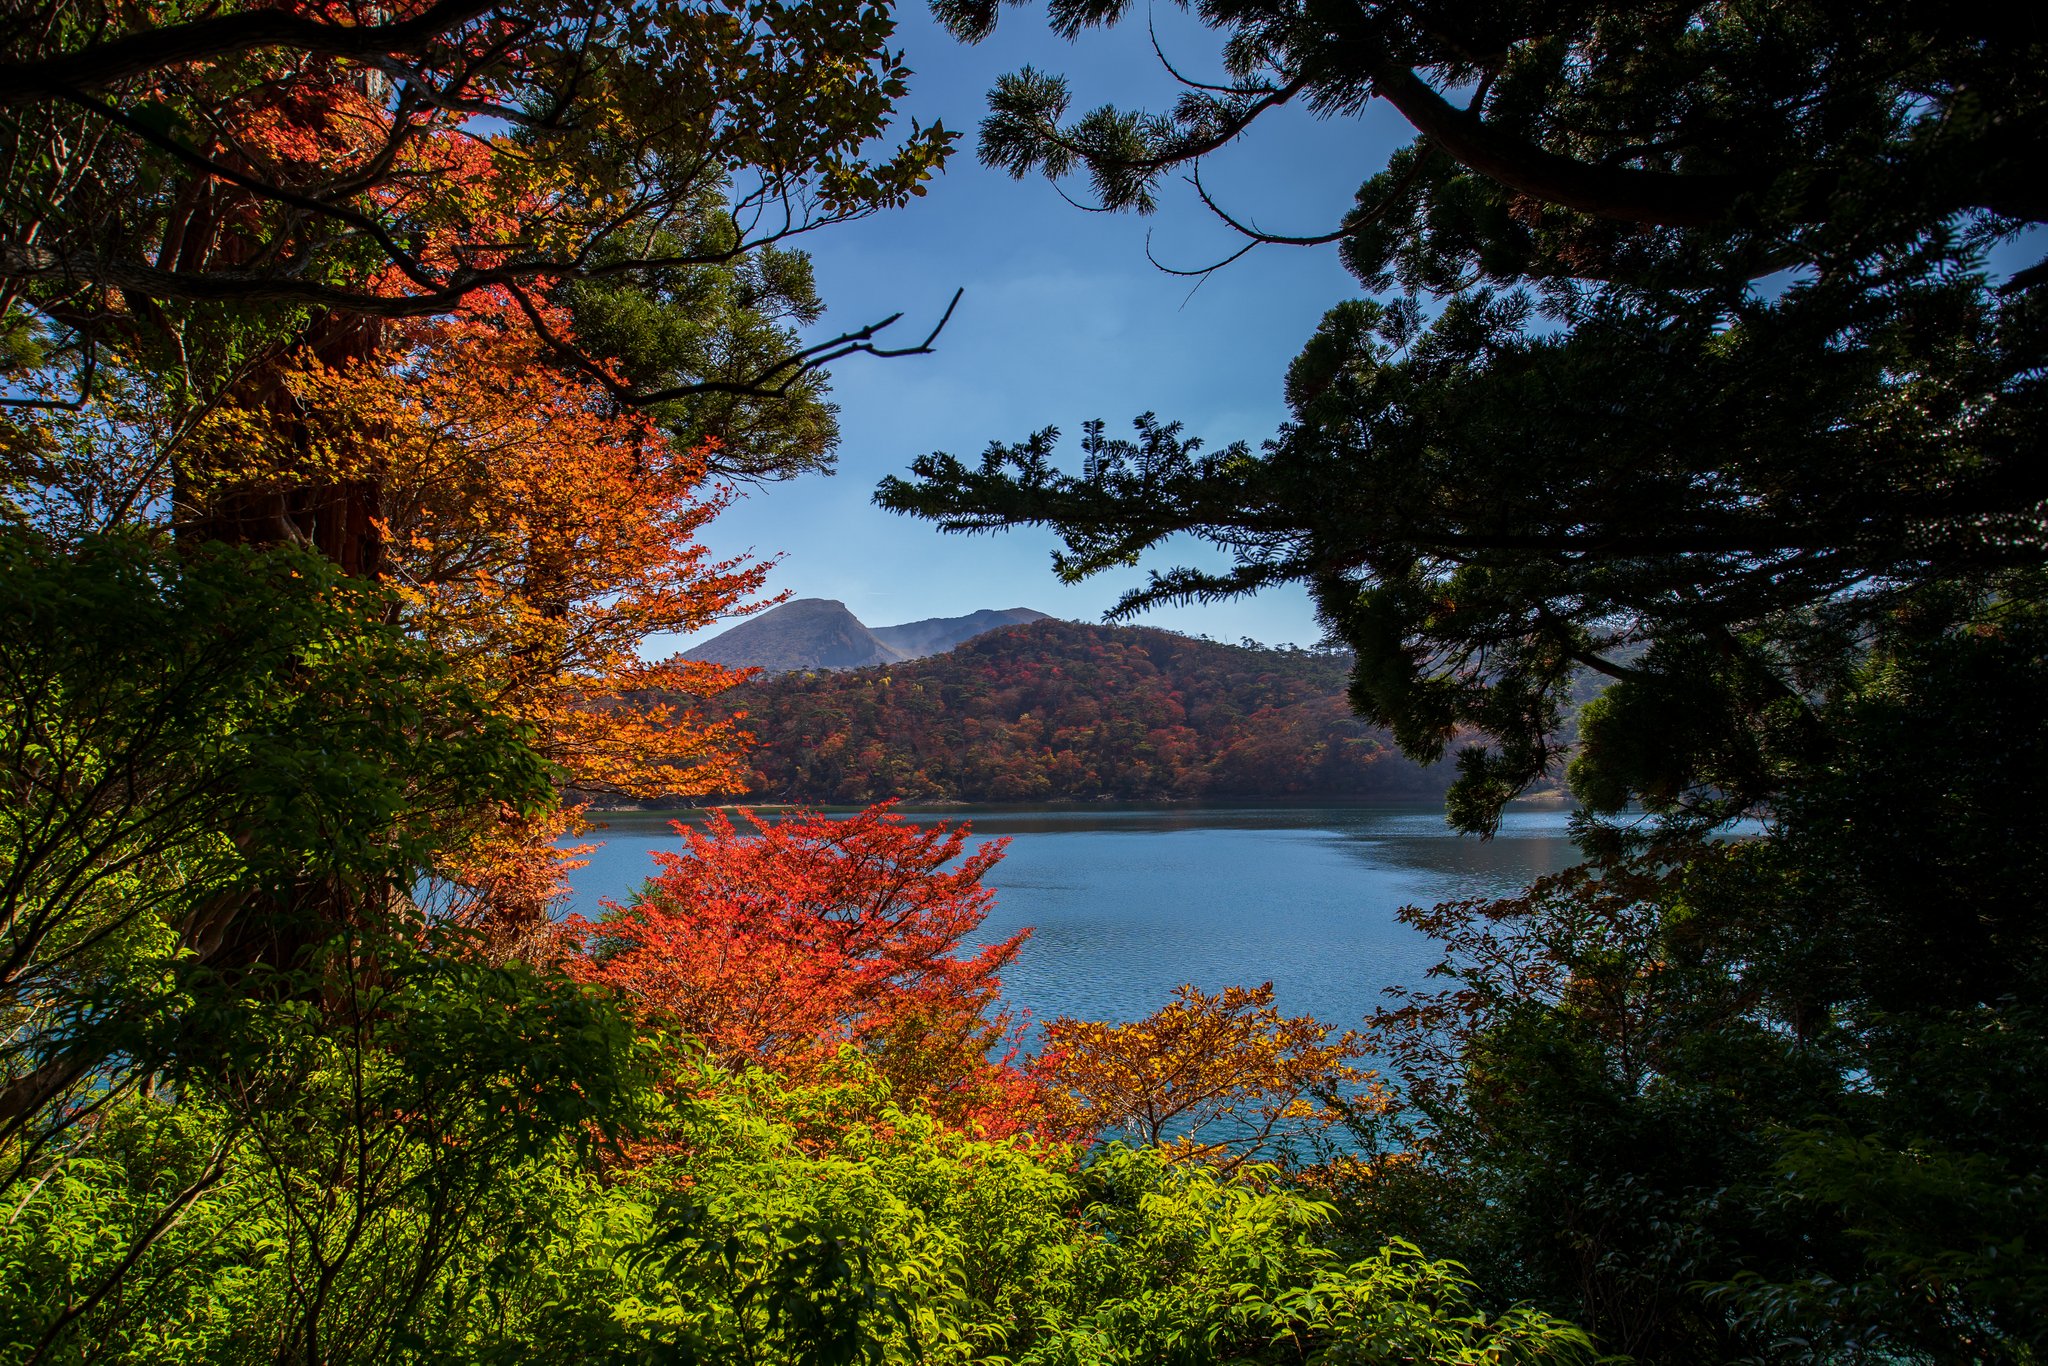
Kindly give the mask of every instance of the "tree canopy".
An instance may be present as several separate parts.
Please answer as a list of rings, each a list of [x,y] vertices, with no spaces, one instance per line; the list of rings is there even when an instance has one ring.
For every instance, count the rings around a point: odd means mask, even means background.
[[[1158,571],[1117,610],[1309,582],[1331,631],[1359,653],[1353,697],[1417,758],[1434,758],[1467,726],[1495,741],[1466,751],[1453,811],[1477,830],[1560,758],[1553,737],[1575,673],[1588,669],[1664,699],[1666,717],[1706,706],[1787,747],[1811,740],[1807,701],[1836,678],[1843,653],[1928,581],[1971,583],[1995,598],[2001,576],[2041,562],[2042,283],[2034,269],[1995,279],[1984,253],[2043,217],[2021,170],[2043,114],[2031,70],[2043,39],[2031,23],[1912,7],[1691,5],[1655,10],[1207,5],[1232,84],[1192,89],[1169,115],[1100,110],[1064,124],[1064,85],[1027,70],[992,91],[980,153],[1019,174],[1089,172],[1107,207],[1151,211],[1159,177],[1243,136],[1264,110],[1296,97],[1333,116],[1383,97],[1417,127],[1330,240],[1366,289],[1395,296],[1334,307],[1287,374],[1290,421],[1266,442],[1205,452],[1171,423],[1141,417],[1133,440],[1088,427],[1079,474],[1056,465],[1057,430],[991,446],[978,464],[935,453],[880,487],[879,502],[962,531],[1041,523],[1061,532],[1068,578],[1136,561],[1172,535],[1189,531],[1235,554],[1233,572]],[[1655,769],[1610,772],[1599,793],[1724,812],[1768,795],[1770,763],[1667,747]],[[1123,5],[1053,7],[1062,33],[1123,18]],[[994,7],[943,11],[969,37],[988,31]]]
[[[1060,465],[1056,429],[991,444],[979,462],[935,452],[880,487],[878,502],[960,532],[1049,525],[1068,579],[1139,563],[1188,531],[1235,556],[1231,570],[1159,569],[1113,613],[1307,583],[1333,638],[1356,651],[1350,696],[1419,760],[1464,744],[1448,814],[1465,829],[1489,833],[1518,792],[1561,772],[1580,802],[1584,865],[1515,895],[1403,912],[1445,947],[1432,988],[1400,994],[1366,1030],[1400,1104],[1352,1115],[1366,1170],[1328,1174],[1360,1248],[1400,1235],[1453,1251],[1485,1282],[1584,1322],[1604,1346],[1654,1362],[2036,1361],[2045,1340],[2039,1084],[2044,908],[2036,774],[2042,742],[2043,338],[2048,269],[1993,267],[2039,244],[2044,207],[2027,169],[2043,140],[2037,17],[1907,4],[1327,5],[1223,1],[1199,6],[1226,72],[1159,114],[1106,108],[1071,116],[1063,80],[1028,68],[998,82],[980,138],[983,160],[1019,175],[1087,176],[1103,209],[1155,212],[1170,172],[1254,247],[1333,244],[1368,297],[1333,306],[1286,374],[1287,422],[1266,441],[1209,450],[1152,414],[1126,439],[1088,422],[1078,469]],[[1202,182],[1202,161],[1293,100],[1335,117],[1380,98],[1414,127],[1327,234],[1273,235]],[[1126,4],[1053,3],[1050,22],[1066,36],[1128,18]],[[997,26],[997,5],[946,4],[940,12],[970,40]]]

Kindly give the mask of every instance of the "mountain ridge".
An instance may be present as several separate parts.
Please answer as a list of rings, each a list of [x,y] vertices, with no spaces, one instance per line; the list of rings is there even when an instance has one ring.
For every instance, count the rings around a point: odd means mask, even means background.
[[[871,628],[873,634],[908,659],[921,658],[946,652],[988,631],[1050,619],[1050,615],[1027,608],[1018,607],[1006,609],[983,609],[958,617],[935,617],[897,625]]]
[[[984,609],[958,617],[934,617],[892,626],[869,628],[838,599],[802,598],[783,603],[681,653],[681,658],[736,667],[754,667],[771,674],[820,670],[838,671],[919,659],[946,652],[987,631],[1052,618],[1030,608]]]

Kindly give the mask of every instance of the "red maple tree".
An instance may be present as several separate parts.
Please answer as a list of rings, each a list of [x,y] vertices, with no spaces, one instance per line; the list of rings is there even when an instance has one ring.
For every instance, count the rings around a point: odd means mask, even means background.
[[[1014,959],[1029,930],[972,949],[965,945],[992,909],[993,893],[981,879],[1002,856],[1006,841],[992,840],[969,852],[967,825],[915,825],[883,804],[842,819],[805,811],[773,822],[744,811],[745,831],[717,812],[702,829],[675,824],[688,850],[654,855],[662,868],[629,906],[612,905],[606,919],[569,925],[586,939],[585,976],[624,991],[648,1016],[690,1034],[726,1062],[760,1062],[795,1076],[815,1072],[850,1044],[867,1056],[901,1097],[922,1099],[942,1118],[1001,1135],[1031,1126],[1036,1088],[1011,1064],[1019,1031],[1001,1005],[999,972]]]

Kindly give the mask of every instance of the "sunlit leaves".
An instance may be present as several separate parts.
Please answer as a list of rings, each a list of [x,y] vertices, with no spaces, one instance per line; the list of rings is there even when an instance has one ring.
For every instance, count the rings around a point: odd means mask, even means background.
[[[1047,1085],[1072,1097],[1080,1124],[1092,1130],[1121,1133],[1174,1155],[1230,1165],[1283,1155],[1305,1156],[1350,1107],[1384,1104],[1368,1073],[1356,1065],[1367,1054],[1362,1038],[1306,1017],[1284,1017],[1273,1003],[1273,985],[1229,987],[1212,996],[1188,984],[1176,989],[1174,1002],[1148,1018],[1119,1025],[1063,1017],[1046,1023],[1043,1053],[1032,1070]]]
[[[988,915],[994,894],[981,880],[1002,854],[1002,840],[966,851],[967,828],[914,824],[883,807],[842,819],[804,814],[770,822],[750,817],[745,834],[719,812],[701,829],[678,824],[687,852],[655,855],[662,868],[634,902],[587,929],[593,957],[587,975],[627,993],[651,1019],[679,1028],[731,1063],[758,1062],[803,1073],[827,1063],[842,1044],[855,1044],[907,1096],[922,1096],[941,1113],[1011,1132],[1030,1117],[1016,1106],[1030,1090],[1015,1073],[987,1056],[1009,1028],[998,998],[999,972],[1014,958],[1028,931],[970,950],[963,945]]]

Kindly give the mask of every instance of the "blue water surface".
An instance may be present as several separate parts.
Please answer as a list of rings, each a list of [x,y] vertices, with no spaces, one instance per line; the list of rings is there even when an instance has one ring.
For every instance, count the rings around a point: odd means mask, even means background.
[[[1440,808],[1415,806],[1202,807],[1178,805],[1048,809],[968,808],[905,813],[922,822],[968,820],[975,839],[1008,838],[1007,854],[986,879],[998,894],[983,940],[1031,927],[1033,934],[1004,976],[1006,999],[1040,1020],[1062,1015],[1112,1021],[1140,1018],[1159,1009],[1182,982],[1210,990],[1272,981],[1282,1010],[1353,1025],[1381,1001],[1385,987],[1416,984],[1440,955],[1431,940],[1396,920],[1400,906],[1509,893],[1576,861],[1564,810],[1514,808],[1490,842],[1451,832]],[[603,813],[589,864],[573,876],[573,909],[596,915],[604,898],[623,899],[655,869],[649,851],[682,847],[665,813]]]

